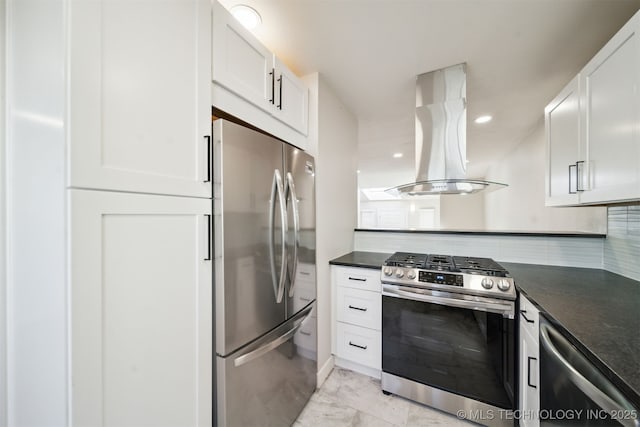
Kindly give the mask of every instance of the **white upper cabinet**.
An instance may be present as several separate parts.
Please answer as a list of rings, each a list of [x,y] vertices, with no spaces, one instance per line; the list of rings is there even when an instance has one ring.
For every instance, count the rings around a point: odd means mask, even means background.
[[[638,33],[640,29],[640,14],[636,13],[622,28],[589,62],[580,73],[545,109],[547,137],[547,185],[546,204],[550,206],[585,204],[604,204],[640,200],[640,42]]]
[[[252,104],[266,111],[271,111],[274,104],[275,80],[273,66],[273,54],[254,37],[249,31],[216,1],[213,1],[213,54],[212,71],[213,81],[223,86]]]
[[[210,169],[211,103],[210,79],[211,73],[211,5],[209,0],[168,0],[159,2],[104,0],[97,1],[71,0],[69,7],[69,74],[70,171],[69,184],[73,187],[203,197],[211,197]]]
[[[219,2],[213,0],[213,8],[212,101],[214,107],[300,148],[307,149],[308,119],[308,87],[248,30],[241,25]]]
[[[275,95],[277,112],[276,116],[285,123],[289,125],[302,134],[307,135],[308,131],[308,89],[300,79],[278,59],[274,57],[274,68],[275,72],[277,93]]]
[[[547,146],[546,200],[546,206],[555,206],[575,204],[579,203],[578,189],[579,185],[578,178],[578,166],[582,172],[580,160],[580,103],[579,78],[575,77],[545,109],[545,126]]]
[[[586,191],[580,195],[582,203],[594,203],[631,200],[640,198],[640,44],[639,36],[640,26],[640,15],[636,14],[605,46],[584,68],[581,73],[581,85],[583,89],[584,105],[582,116],[584,135],[585,158],[589,171]]]

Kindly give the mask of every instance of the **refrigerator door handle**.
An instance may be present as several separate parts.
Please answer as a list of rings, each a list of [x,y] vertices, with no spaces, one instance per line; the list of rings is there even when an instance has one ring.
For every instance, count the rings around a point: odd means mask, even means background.
[[[275,168],[273,179],[270,202],[269,217],[269,250],[272,280],[276,301],[278,303],[282,302],[284,293],[284,286],[287,270],[286,245],[287,223],[287,217],[282,178],[279,170]],[[281,228],[281,239],[282,243],[281,256],[280,276],[277,276],[276,269],[275,250],[274,231],[274,227],[276,203],[276,195],[280,206]]]
[[[253,360],[258,358],[276,348],[291,338],[311,315],[313,305],[310,305],[289,321],[292,325],[287,331],[279,335],[275,338],[262,345],[257,348],[250,351],[235,358],[233,363],[235,367],[239,367]]]
[[[291,201],[293,216],[294,235],[292,265],[289,274],[290,279],[289,294],[289,298],[294,296],[295,280],[297,272],[298,260],[299,238],[299,218],[298,203],[293,176],[290,171],[286,175],[285,193],[287,200]]]

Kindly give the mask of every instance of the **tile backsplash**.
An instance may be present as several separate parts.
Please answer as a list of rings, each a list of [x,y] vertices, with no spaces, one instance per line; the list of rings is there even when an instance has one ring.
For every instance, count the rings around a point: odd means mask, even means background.
[[[640,205],[634,205],[632,206],[617,206],[608,208],[608,228],[607,237],[604,242],[603,259],[603,267],[607,270],[630,278],[636,280],[640,280]]]
[[[498,261],[593,268],[601,268],[635,280],[640,281],[640,204],[630,206],[617,206],[608,208],[608,229],[606,238],[594,238],[511,236],[437,234],[419,233],[388,233],[357,231],[354,237],[354,250],[384,252],[407,251],[489,257]]]
[[[603,244],[604,238],[534,236],[433,234],[425,233],[392,233],[357,231],[354,238],[354,250],[359,251],[388,252],[405,251],[424,253],[435,253],[494,258],[496,261],[593,268],[602,268]]]

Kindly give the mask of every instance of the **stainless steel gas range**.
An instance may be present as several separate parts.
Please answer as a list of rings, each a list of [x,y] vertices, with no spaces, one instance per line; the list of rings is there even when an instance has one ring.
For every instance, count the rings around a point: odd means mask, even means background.
[[[513,280],[505,269],[492,259],[398,252],[386,260],[380,273],[383,286],[382,359],[382,388],[384,392],[402,396],[479,423],[489,425],[513,425],[514,393],[516,386],[515,323],[514,319],[516,293]]]

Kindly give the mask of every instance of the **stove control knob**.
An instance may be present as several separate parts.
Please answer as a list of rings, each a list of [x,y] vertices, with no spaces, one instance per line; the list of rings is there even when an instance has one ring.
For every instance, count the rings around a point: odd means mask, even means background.
[[[508,280],[501,279],[503,280],[499,280],[497,284],[498,289],[502,291],[506,291],[509,290],[510,286],[510,284]]]
[[[390,267],[384,267],[383,272],[385,276],[391,276],[393,273],[393,269]]]
[[[492,279],[488,278],[483,278],[481,284],[485,289],[490,289],[493,287],[494,283]]]
[[[404,275],[404,271],[402,269],[398,268],[397,270],[396,268],[395,274],[397,278],[402,278]]]
[[[413,270],[409,270],[407,273],[407,278],[411,280],[415,279],[416,277],[416,272]]]

